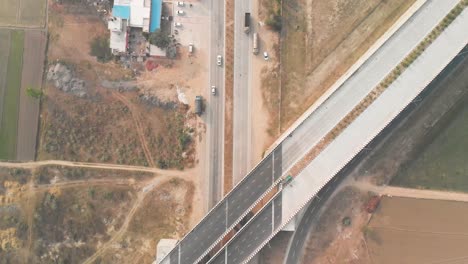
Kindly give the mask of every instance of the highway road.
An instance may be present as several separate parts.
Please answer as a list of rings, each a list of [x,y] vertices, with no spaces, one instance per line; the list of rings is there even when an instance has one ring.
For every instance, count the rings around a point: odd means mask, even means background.
[[[272,185],[312,148],[344,117],[404,58],[445,15],[458,1],[454,0],[439,1],[430,0],[422,7],[395,33],[337,90],[304,121],[294,131],[291,137],[288,137],[271,153],[228,194],[176,247],[170,254],[171,260],[184,256],[179,263],[190,263],[183,261],[189,259],[194,261],[206,254],[223,235],[250,210]],[[306,193],[310,190],[301,190]]]
[[[325,202],[327,202],[333,190],[334,192],[342,181],[337,181],[330,189],[326,187],[320,191],[317,195],[320,199],[314,198],[304,214],[294,233],[287,251],[284,263],[291,264],[298,264],[304,252],[306,239],[309,234],[319,215],[318,213]],[[405,197],[413,197],[431,199],[436,199],[434,198],[459,201],[467,201],[468,195],[460,193],[442,192],[426,190],[417,190],[386,186],[375,186],[369,184],[369,188],[364,190],[369,190],[376,193],[393,195],[404,194]],[[466,64],[468,60],[468,45],[460,53],[428,87],[423,95],[418,96],[418,99],[423,100],[428,96],[430,92],[440,89],[444,89],[447,84],[445,81],[454,78],[458,78],[453,73],[459,75],[461,71],[457,71],[458,67]],[[398,119],[393,122],[391,126],[386,128],[378,138],[371,143],[376,147],[385,137],[388,133],[392,133],[399,124],[407,115],[411,115],[412,111],[417,109],[420,104],[412,104]],[[351,170],[360,165],[361,158],[355,158],[350,166],[347,166],[347,170],[342,171],[337,177],[343,178],[348,176],[348,169]],[[329,192],[324,192],[327,188]]]
[[[231,240],[210,263],[219,263],[218,259],[224,256],[229,256],[226,263],[246,263],[278,232],[321,190],[329,191],[330,187],[327,183],[337,181],[336,174],[340,171],[409,105],[457,55],[468,43],[468,32],[466,28],[468,21],[468,9],[465,9],[457,18],[405,71],[352,123],[294,178],[295,179],[282,190],[283,201],[282,212],[282,223],[260,244],[256,244],[259,236],[264,237],[263,230],[257,230],[251,226],[269,225],[278,222],[271,217],[267,220],[265,211],[276,199],[265,205],[263,210],[252,218]],[[251,241],[250,254],[243,250],[237,254],[233,246],[238,239],[245,241]],[[434,11],[442,8],[442,2],[435,1]],[[230,260],[236,258],[236,262]]]
[[[252,132],[251,116],[250,112],[252,108],[251,103],[252,99],[251,94],[251,76],[252,62],[251,47],[252,43],[251,39],[252,29],[250,34],[244,33],[244,17],[246,12],[252,12],[251,0],[235,0],[234,29],[234,70],[233,113],[233,180],[234,184],[240,181],[248,173],[251,168],[252,150],[252,140],[251,136]],[[252,25],[254,20],[252,16],[251,23]]]
[[[210,71],[209,84],[206,88],[208,91],[208,98],[206,98],[206,114],[207,134],[206,161],[208,168],[208,178],[209,188],[208,207],[211,208],[220,200],[223,194],[223,176],[224,154],[224,86],[224,62],[222,66],[216,65],[216,59],[218,55],[224,56],[225,43],[224,39],[225,33],[225,10],[224,1],[210,0],[211,7],[210,38],[209,64]],[[216,95],[211,95],[211,86],[215,86],[217,91]]]

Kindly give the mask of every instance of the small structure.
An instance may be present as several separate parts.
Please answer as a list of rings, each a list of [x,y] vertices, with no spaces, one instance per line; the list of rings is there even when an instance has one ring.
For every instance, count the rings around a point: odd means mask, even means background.
[[[177,240],[173,239],[162,239],[157,243],[156,260],[152,263],[154,264],[158,264],[158,263],[165,264],[169,264],[169,261],[163,262],[161,263],[161,262],[166,255],[170,253],[170,252],[175,246],[177,242]]]
[[[138,28],[147,33],[153,32],[160,28],[161,20],[162,0],[114,0],[114,5],[112,9],[112,15],[108,21],[108,28],[110,31],[110,47],[114,53],[123,53],[127,51],[128,47],[128,33],[131,28]]]
[[[369,200],[366,205],[366,210],[368,213],[372,213],[376,210],[380,203],[381,197],[377,195],[373,195]]]
[[[148,43],[149,47],[149,52],[150,56],[155,57],[166,57],[166,50],[160,48],[154,45]]]

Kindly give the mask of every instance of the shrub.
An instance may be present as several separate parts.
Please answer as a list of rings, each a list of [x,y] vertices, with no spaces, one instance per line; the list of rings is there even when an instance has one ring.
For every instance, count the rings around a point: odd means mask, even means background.
[[[171,39],[169,35],[163,31],[159,29],[154,32],[150,34],[149,38],[149,42],[154,45],[155,45],[160,48],[164,49],[168,47],[171,42]]]
[[[104,63],[110,61],[113,57],[110,47],[109,40],[109,38],[97,36],[91,43],[91,55],[97,58],[98,61]]]
[[[266,24],[275,31],[279,32],[280,30],[281,32],[282,24],[282,17],[279,15],[272,15],[266,20]]]

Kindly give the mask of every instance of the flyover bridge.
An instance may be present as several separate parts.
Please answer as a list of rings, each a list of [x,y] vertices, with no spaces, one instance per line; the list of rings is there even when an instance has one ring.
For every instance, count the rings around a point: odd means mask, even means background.
[[[164,259],[161,263],[198,263],[273,189],[277,187],[283,177],[316,146],[321,143],[323,138],[343,120],[410,52],[443,18],[459,1],[455,0],[420,0],[375,46],[339,81],[331,88],[333,92],[329,94],[306,115],[248,175],[235,186],[233,190],[216,205],[197,226],[188,233]],[[242,263],[255,254],[254,250],[259,249],[292,218],[299,209],[374,136],[416,96],[424,86],[407,87],[401,91],[392,85],[336,138],[303,170],[299,173],[291,184],[276,194],[250,222],[240,230],[210,263]],[[435,76],[428,73],[410,73],[416,66],[411,66],[403,75],[417,74],[422,77]],[[443,62],[450,58],[446,53],[435,65],[440,71]],[[453,47],[453,53],[458,49],[451,41],[447,47]],[[244,247],[244,250],[229,251],[237,246]],[[436,41],[447,38],[445,31]],[[240,256],[234,256],[234,251],[239,252]],[[428,56],[423,55],[415,63]],[[395,84],[401,83],[402,75]],[[433,43],[425,54],[436,44]],[[457,25],[459,18],[452,24]],[[465,34],[460,33],[458,39]]]
[[[332,183],[337,180],[336,175],[414,100],[451,61],[458,56],[467,56],[468,48],[468,31],[466,27],[468,23],[468,7],[462,14],[449,26],[439,38],[435,40],[413,64],[402,73],[399,78],[368,107],[361,115],[298,174],[293,181],[282,189],[243,227],[236,234],[208,263],[217,264],[231,264],[246,263],[252,259],[268,241],[281,231],[296,214],[313,199],[320,199],[317,194],[325,189],[330,188]]]

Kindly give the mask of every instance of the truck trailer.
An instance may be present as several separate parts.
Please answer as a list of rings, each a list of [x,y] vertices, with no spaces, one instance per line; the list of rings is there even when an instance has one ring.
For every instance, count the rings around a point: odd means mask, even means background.
[[[203,103],[202,96],[196,96],[195,99],[195,114],[199,115],[200,116],[203,112]]]
[[[259,46],[258,33],[254,33],[253,36],[253,54],[256,55],[259,53]]]

